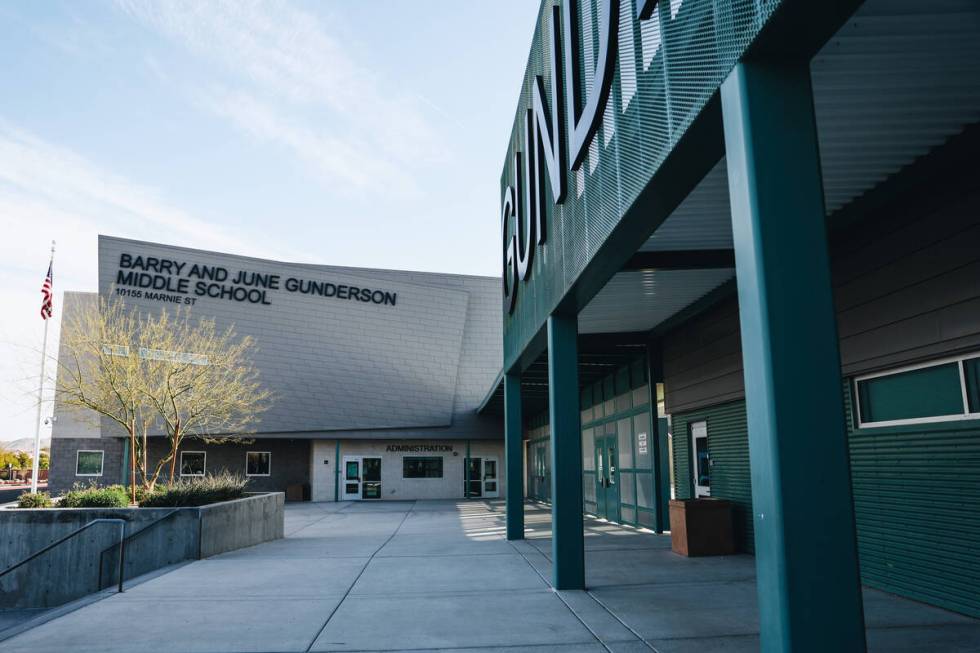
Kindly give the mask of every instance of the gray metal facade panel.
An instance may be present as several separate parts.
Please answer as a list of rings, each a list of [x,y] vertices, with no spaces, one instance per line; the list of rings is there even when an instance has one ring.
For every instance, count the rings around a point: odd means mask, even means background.
[[[291,264],[102,236],[100,240],[100,293],[107,294],[115,280],[121,253],[175,259],[190,264],[222,265],[233,274],[240,270],[324,281],[398,292],[395,307],[268,289],[269,306],[212,298],[199,298],[192,311],[215,319],[220,327],[235,326],[237,333],[254,337],[257,343],[255,361],[263,381],[277,396],[271,410],[264,415],[258,431],[280,437],[329,437],[331,431],[342,431],[350,438],[421,437],[435,431],[443,438],[502,438],[498,419],[474,414],[500,367],[502,345],[499,317],[499,279],[414,272],[384,271]],[[60,417],[55,429],[55,437],[97,436],[98,430],[84,431],[78,421]],[[155,311],[166,304],[151,300],[126,298],[127,304]]]
[[[56,393],[54,406],[52,414],[55,418],[52,427],[52,440],[63,438],[97,438],[101,437],[100,418],[94,414],[80,409],[70,409],[61,402]],[[86,293],[67,291],[63,295],[63,305],[61,309],[63,315],[70,315],[75,312],[95,305],[97,301],[96,293]],[[63,340],[59,341],[58,358],[59,362],[66,360],[68,354]],[[52,377],[61,374],[60,369],[52,373]]]
[[[741,349],[737,300],[733,298],[714,307],[666,334],[663,340],[663,361],[666,410],[671,415],[743,397],[745,392],[742,372]]]
[[[857,245],[842,239],[830,250],[843,373],[849,375],[902,365],[965,351],[980,351],[980,221],[980,192],[962,189],[932,210],[923,212],[911,221],[884,220],[872,239]],[[664,363],[668,412],[686,411],[744,396],[737,302],[732,299],[683,324],[664,337]],[[894,215],[898,207],[888,206],[882,216]]]
[[[603,333],[648,331],[701,297],[734,277],[734,269],[704,269],[700,270],[651,270],[620,272],[613,277],[579,314],[579,333]]]
[[[853,374],[916,361],[939,355],[980,348],[980,221],[980,192],[968,187],[913,220],[901,222],[889,228],[890,222],[865,246],[835,257],[832,263],[838,312],[842,365],[845,374]]]
[[[276,394],[271,409],[264,414],[259,428],[264,431],[281,432],[344,428],[373,428],[448,425],[451,420],[468,293],[383,280],[369,287],[397,292],[397,303],[393,307],[268,289],[269,306],[199,296],[191,312],[215,318],[220,329],[233,326],[238,334],[253,336],[257,347],[254,357],[263,384]],[[359,286],[368,279],[323,270],[297,269],[286,263],[241,258],[226,254],[179,249],[160,245],[99,237],[99,293],[110,298],[122,253],[186,261],[188,270],[194,264],[226,267],[232,276],[240,270],[288,277]],[[126,297],[126,305],[157,311],[167,305],[160,302]]]
[[[814,93],[814,104],[820,145],[827,212],[836,210],[961,130],[964,125],[980,120],[980,39],[980,6],[973,0],[867,0],[852,18],[820,51],[811,64]]]

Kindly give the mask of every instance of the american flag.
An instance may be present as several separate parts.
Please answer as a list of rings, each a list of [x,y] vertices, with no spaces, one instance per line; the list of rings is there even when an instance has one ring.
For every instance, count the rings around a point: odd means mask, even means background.
[[[51,318],[53,314],[53,295],[52,291],[53,281],[52,261],[49,265],[46,277],[42,285],[41,291],[42,295],[42,303],[40,313],[43,320]]]

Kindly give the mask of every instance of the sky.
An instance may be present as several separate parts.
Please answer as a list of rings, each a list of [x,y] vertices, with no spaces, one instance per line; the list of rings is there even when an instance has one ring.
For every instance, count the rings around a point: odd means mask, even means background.
[[[43,325],[38,311],[51,240],[57,240],[54,268],[55,316],[49,333],[49,353],[55,353],[62,291],[96,291],[97,235],[102,234],[295,262],[498,276],[499,179],[539,5],[538,0],[371,0],[236,2],[130,0],[75,2],[17,0],[0,3],[0,281],[4,298],[0,318],[0,441],[34,436]],[[50,402],[42,404],[42,416],[51,414]]]

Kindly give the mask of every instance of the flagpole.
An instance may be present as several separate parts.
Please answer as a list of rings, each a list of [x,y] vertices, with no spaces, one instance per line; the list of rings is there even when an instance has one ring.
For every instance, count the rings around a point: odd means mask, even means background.
[[[36,425],[33,457],[31,487],[31,493],[37,494],[39,470],[40,444],[41,417],[42,411],[43,389],[47,348],[49,319],[44,319],[44,332],[42,344],[40,378],[38,391]],[[53,260],[55,249],[55,241],[52,240],[49,264],[49,270],[53,265]]]

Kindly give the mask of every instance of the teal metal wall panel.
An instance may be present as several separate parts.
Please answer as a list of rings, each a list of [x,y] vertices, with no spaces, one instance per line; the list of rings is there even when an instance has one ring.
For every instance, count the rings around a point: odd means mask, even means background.
[[[599,381],[582,389],[580,393],[581,426],[583,457],[583,508],[586,513],[600,516],[621,523],[653,529],[656,525],[656,498],[653,467],[655,463],[652,418],[655,407],[651,402],[644,357],[621,367]],[[546,480],[551,478],[550,458],[548,454],[550,428],[547,412],[531,418],[528,430],[527,455],[528,497],[550,503],[551,493]],[[619,458],[618,473],[619,481],[617,505],[606,508],[606,503],[597,501],[599,494],[595,455],[596,438],[616,443]],[[640,432],[647,433],[642,445],[639,439]]]
[[[862,582],[866,585],[980,618],[980,554],[980,488],[976,479],[980,462],[980,421],[869,429],[855,429],[851,381],[842,386],[849,428],[849,448]],[[712,470],[712,496],[732,500],[736,505],[736,531],[740,545],[751,553],[753,544],[751,492],[748,463],[748,445],[744,402],[737,401],[672,417],[677,498],[691,498],[691,476],[688,427],[691,422],[708,421],[709,450],[715,464]]]
[[[884,428],[855,429],[851,383],[844,383],[844,393],[848,416],[850,452],[860,561],[863,582],[871,586],[980,618],[980,484],[977,471],[980,467],[980,420]]]
[[[540,334],[546,319],[557,307],[675,147],[708,104],[729,72],[782,2],[778,0],[730,0],[659,3],[651,19],[637,22],[632,0],[621,0],[617,58],[609,101],[584,163],[577,172],[564,171],[567,188],[566,200],[557,206],[551,201],[550,183],[545,193],[547,244],[537,248],[528,281],[520,281],[515,311],[504,315],[504,369],[511,369],[529,344]],[[542,1],[501,177],[501,190],[515,183],[513,152],[524,150],[524,124],[535,77],[541,75],[549,108],[559,99],[551,96],[552,71],[546,61],[552,38],[552,0]],[[582,42],[579,47],[582,78],[588,88],[599,36],[600,13],[595,0],[579,0]],[[638,246],[658,225],[652,222]]]
[[[744,401],[736,401],[693,412],[673,416],[675,478],[687,481],[678,484],[677,497],[682,498],[691,498],[692,471],[690,465],[690,444],[689,424],[704,420],[707,424],[709,454],[713,462],[711,470],[711,496],[732,501],[734,505],[735,537],[740,551],[754,552],[754,541],[748,444],[748,433]]]

